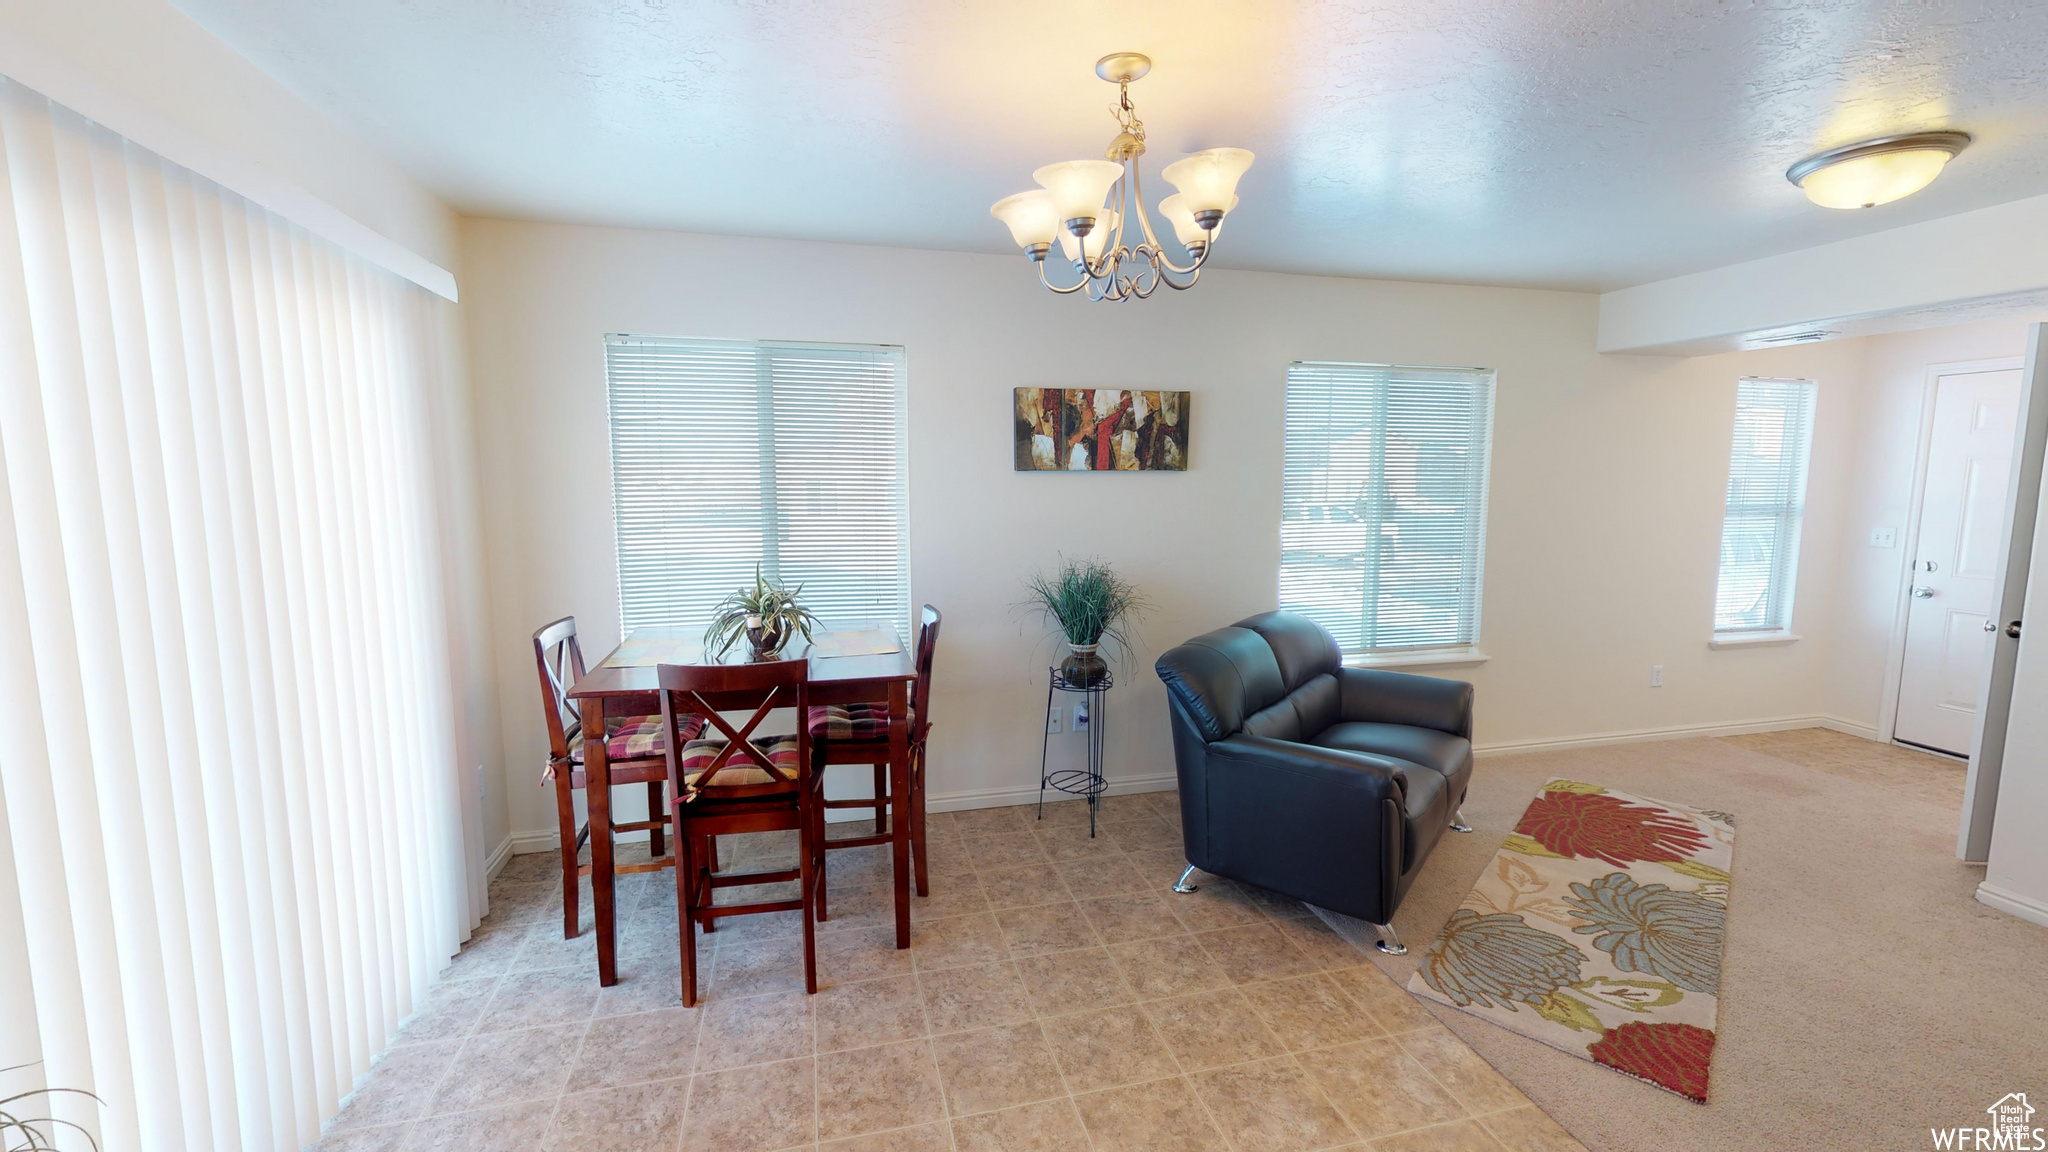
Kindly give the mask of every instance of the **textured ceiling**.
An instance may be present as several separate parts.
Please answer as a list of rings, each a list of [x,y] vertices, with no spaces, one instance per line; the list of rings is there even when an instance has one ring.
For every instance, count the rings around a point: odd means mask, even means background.
[[[895,0],[858,4],[817,0],[174,0],[180,8],[470,214],[992,252],[1016,251],[986,208],[1048,161],[1096,157],[1115,130],[1092,62],[1111,49],[1148,52],[1156,67],[1132,92],[1150,133],[1147,177],[1184,150],[1234,144],[1259,153],[1214,259],[1221,265],[1316,273],[1609,290],[2048,192],[2048,2],[1773,2],[1696,0],[1451,0],[1405,3],[1148,0],[1012,4]],[[1963,127],[1978,139],[1926,193],[1859,213],[1813,208],[1781,175],[1800,156],[1863,137],[1936,127]]]

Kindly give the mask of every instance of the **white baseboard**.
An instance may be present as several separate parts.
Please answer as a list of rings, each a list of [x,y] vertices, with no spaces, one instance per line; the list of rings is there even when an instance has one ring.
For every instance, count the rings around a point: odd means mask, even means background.
[[[1831,716],[1815,717],[1818,726],[1834,731],[1877,742],[1885,742],[1875,726]]]
[[[931,795],[927,796],[927,810],[944,812],[1035,803],[1040,795],[1036,786],[974,790]],[[559,846],[559,833],[553,829],[514,832],[500,848],[508,855],[556,851]],[[1152,775],[1114,779],[1107,782],[1105,795],[1119,795],[1170,790],[1177,786],[1177,775],[1172,772]],[[623,834],[617,838],[622,842],[645,838],[645,832]],[[1047,800],[1067,798],[1048,791]],[[492,870],[492,875],[504,865],[500,860]]]
[[[1815,723],[1823,728],[1871,741],[1890,745],[1966,763],[1970,757],[1923,746],[1906,743],[1884,736],[1876,726],[1832,716],[1815,717]]]
[[[487,880],[496,878],[506,865],[512,855],[519,851],[516,845],[516,837],[507,835],[487,857],[485,864]]]
[[[2048,927],[2048,904],[2038,900],[1994,886],[1988,882],[1982,882],[1976,889],[1976,898],[1980,903],[2037,925]]]
[[[1483,754],[1501,754],[1568,749],[1616,744],[1749,734],[1820,726],[1859,735],[1869,730],[1855,731],[1844,722],[1821,716],[1807,715],[1754,721],[1683,725],[1654,728],[1624,730],[1577,736],[1477,744],[1474,751]]]
[[[513,832],[508,838],[512,854],[526,854],[545,851],[556,851],[559,847],[559,833],[554,829]]]
[[[1037,802],[1041,793],[1035,785],[1018,787],[975,790],[931,795],[927,796],[927,810],[932,811],[951,811],[1010,806]],[[1168,772],[1150,775],[1120,778],[1107,781],[1104,795],[1120,795],[1171,790],[1177,786],[1177,773]],[[1048,789],[1046,795],[1047,802],[1070,798]]]

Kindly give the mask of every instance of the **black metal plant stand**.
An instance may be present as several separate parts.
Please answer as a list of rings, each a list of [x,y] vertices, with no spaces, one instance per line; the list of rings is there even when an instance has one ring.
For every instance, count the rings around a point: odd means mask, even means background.
[[[1050,727],[1056,693],[1078,694],[1085,697],[1089,720],[1086,769],[1071,769],[1047,773],[1046,768],[1049,749],[1049,730],[1042,735],[1041,764],[1041,780],[1038,816],[1042,819],[1046,789],[1086,798],[1089,807],[1091,839],[1095,837],[1097,812],[1106,783],[1103,772],[1106,692],[1113,686],[1112,677],[1106,669],[1094,683],[1085,685],[1069,681],[1057,667],[1050,667],[1046,710],[1046,729]]]

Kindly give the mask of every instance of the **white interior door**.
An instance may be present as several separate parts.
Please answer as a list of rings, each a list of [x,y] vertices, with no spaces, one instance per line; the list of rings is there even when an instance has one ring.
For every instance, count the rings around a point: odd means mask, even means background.
[[[2021,376],[2017,369],[1938,376],[1933,421],[1913,567],[1895,735],[1900,740],[1965,757],[1970,753],[1979,699],[1992,648],[1991,623],[1999,590],[1998,567]]]

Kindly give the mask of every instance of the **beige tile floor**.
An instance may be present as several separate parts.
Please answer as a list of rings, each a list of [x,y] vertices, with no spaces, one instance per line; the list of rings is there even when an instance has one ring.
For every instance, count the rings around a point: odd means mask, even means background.
[[[1094,840],[1080,804],[991,809],[932,817],[932,897],[915,901],[912,950],[893,949],[886,858],[880,848],[832,853],[832,918],[818,936],[820,994],[804,996],[796,914],[737,918],[700,943],[706,994],[695,1010],[680,1007],[673,885],[666,872],[628,877],[621,882],[620,984],[598,988],[591,931],[563,941],[552,856],[519,856],[492,885],[493,913],[316,1146],[322,1152],[605,1152],[776,1152],[787,1148],[848,1152],[1285,1152],[1351,1148],[1548,1152],[1581,1146],[1376,968],[1296,902],[1209,876],[1194,896],[1167,891],[1182,864],[1175,796],[1164,793],[1108,799]],[[750,867],[793,849],[765,835],[725,844],[735,863]]]

